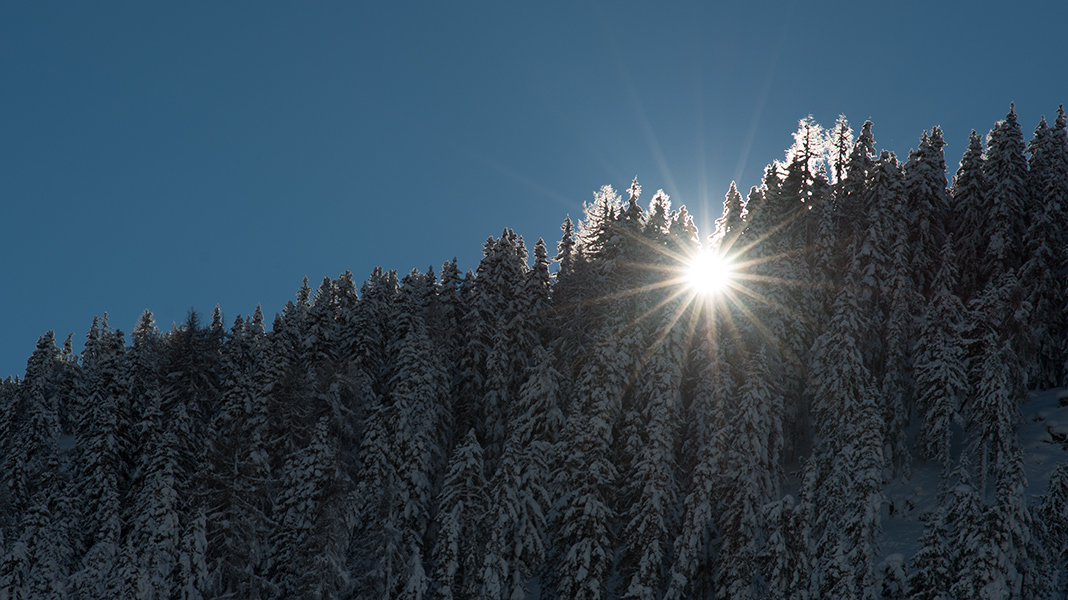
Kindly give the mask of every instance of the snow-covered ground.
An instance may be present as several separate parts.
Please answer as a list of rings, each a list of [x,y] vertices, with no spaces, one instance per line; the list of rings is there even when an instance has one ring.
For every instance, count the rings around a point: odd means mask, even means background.
[[[1057,388],[1050,390],[1032,393],[1025,404],[1021,406],[1022,420],[1019,431],[1019,438],[1024,453],[1028,490],[1032,506],[1038,497],[1047,492],[1050,475],[1058,465],[1068,459],[1068,388]],[[906,559],[912,557],[916,550],[923,530],[922,515],[936,506],[941,466],[936,463],[926,463],[918,459],[912,464],[910,477],[906,480],[896,480],[886,487],[887,505],[882,522],[884,536],[881,547],[883,556],[903,555]],[[958,430],[957,442],[961,437]]]

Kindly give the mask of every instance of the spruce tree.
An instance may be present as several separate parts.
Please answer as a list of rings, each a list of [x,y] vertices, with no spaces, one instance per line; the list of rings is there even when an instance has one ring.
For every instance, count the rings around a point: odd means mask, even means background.
[[[434,591],[436,597],[445,600],[474,597],[478,589],[479,577],[482,564],[481,555],[484,532],[478,523],[487,510],[487,499],[482,448],[472,428],[453,451],[437,505],[436,523],[438,528],[438,539],[432,553],[435,566],[434,577],[437,587]]]
[[[800,600],[808,597],[809,577],[809,553],[802,526],[802,515],[792,495],[786,495],[783,499],[766,505],[763,514],[768,532],[766,541],[757,558],[766,587],[766,597]]]
[[[932,303],[927,307],[920,324],[915,356],[915,371],[918,409],[920,420],[917,442],[921,456],[936,460],[942,467],[938,497],[943,499],[948,488],[951,463],[952,425],[960,420],[958,408],[961,396],[968,387],[968,370],[965,341],[965,308],[953,291],[956,281],[956,260],[949,241],[943,247],[942,265],[934,280]]]
[[[838,189],[835,196],[836,229],[842,242],[840,247],[842,254],[839,260],[839,266],[847,266],[854,256],[867,222],[868,204],[864,199],[870,175],[878,157],[876,154],[871,121],[865,121],[850,153],[844,169],[844,178],[838,177]]]
[[[1056,597],[1062,598],[1068,595],[1068,462],[1062,462],[1053,472],[1050,478],[1048,489],[1038,509],[1039,517],[1045,528],[1046,553],[1049,558],[1049,567],[1048,574]]]
[[[715,229],[712,235],[712,247],[728,253],[735,247],[744,229],[746,216],[745,209],[741,195],[738,191],[735,182],[732,181],[724,200],[722,216],[715,223]]]
[[[892,554],[884,559],[878,566],[878,578],[880,582],[879,598],[883,600],[905,600],[911,597],[910,578],[903,555],[899,554]]]
[[[627,471],[628,484],[622,490],[629,504],[623,535],[628,542],[628,551],[624,552],[622,570],[626,588],[623,598],[644,599],[658,598],[662,592],[674,528],[676,499],[678,495],[675,476],[676,464],[674,452],[677,443],[678,425],[675,418],[682,375],[681,366],[684,354],[682,327],[675,327],[676,306],[669,304],[660,309],[663,316],[653,335],[657,342],[639,377],[635,392],[641,403],[630,408],[631,420],[636,426],[629,428],[626,448],[630,461]]]
[[[347,578],[342,552],[346,544],[339,503],[343,496],[343,482],[336,449],[329,428],[329,417],[319,418],[310,445],[287,458],[275,507],[275,522],[271,539],[271,551],[267,563],[267,571],[277,598],[328,598],[337,596]]]
[[[949,533],[946,522],[946,510],[940,506],[933,511],[924,515],[924,527],[922,536],[919,541],[919,548],[910,563],[909,584],[912,592],[910,597],[914,600],[948,600],[952,575],[951,549],[948,544]]]
[[[1010,109],[1005,119],[997,122],[989,134],[983,173],[989,187],[987,208],[983,211],[982,234],[988,241],[982,260],[988,271],[988,278],[1007,270],[1019,268],[1027,258],[1024,247],[1027,230],[1028,191],[1027,186],[1027,164],[1024,154],[1024,142],[1013,104]]]
[[[135,491],[127,540],[135,550],[127,567],[133,571],[129,574],[117,573],[123,583],[115,583],[112,587],[121,587],[135,580],[137,592],[141,597],[168,598],[178,593],[179,582],[177,577],[184,520],[182,494],[185,482],[182,478],[180,447],[181,425],[186,421],[184,405],[178,405],[169,413],[163,413],[163,400],[157,395],[149,404],[141,425],[145,429],[153,431],[141,470],[144,474],[143,483]]]
[[[555,440],[564,419],[559,407],[560,375],[553,365],[554,357],[547,349],[537,347],[533,357],[534,364],[529,377],[520,390],[511,430],[505,442],[501,458],[489,482],[488,508],[485,512],[486,556],[481,571],[481,597],[514,600],[526,597],[528,583],[541,567],[546,553],[547,517],[551,504],[549,485],[549,464],[551,443]]]
[[[82,543],[87,549],[80,568],[72,580],[72,593],[75,597],[96,598],[105,593],[110,571],[114,568],[122,533],[121,505],[127,489],[131,466],[127,460],[134,449],[132,416],[123,374],[125,348],[121,331],[113,331],[105,325],[97,339],[89,339],[88,363],[83,362],[83,370],[89,377],[83,388],[88,392],[77,428],[78,452],[76,459],[78,504],[84,511],[81,528],[84,535]]]
[[[1004,472],[1017,444],[1016,434],[1021,417],[1019,406],[1026,397],[1022,369],[1013,339],[1019,339],[1019,289],[1015,276],[1010,272],[990,284],[979,299],[974,302],[973,311],[975,322],[969,336],[974,342],[975,361],[970,364],[970,377],[973,394],[968,400],[965,409],[969,434],[969,452],[978,460],[980,467],[978,488],[982,491],[986,488],[986,476]]]
[[[945,145],[940,127],[934,127],[930,133],[924,132],[917,149],[911,152],[904,166],[905,178],[905,190],[908,206],[905,224],[909,235],[908,242],[911,252],[911,273],[914,279],[916,290],[926,298],[931,297],[934,278],[939,266],[939,254],[946,240],[950,214],[949,199],[945,174],[946,168],[943,150]]]
[[[621,383],[625,377],[625,367],[621,368],[617,354],[617,342],[609,330],[603,334],[580,372],[574,403],[562,436],[563,458],[553,478],[555,486],[561,490],[554,530],[556,543],[553,579],[557,596],[566,600],[596,600],[607,596],[606,584],[613,564],[615,543],[613,534],[615,514],[611,507],[611,500],[618,474],[611,452],[614,439],[613,425],[622,394]]]
[[[990,580],[990,568],[997,568],[992,563],[995,558],[995,546],[989,541],[982,497],[971,484],[968,474],[970,467],[969,463],[965,458],[958,467],[959,482],[953,489],[947,513],[950,517],[949,522],[950,549],[953,565],[951,570],[952,580],[950,588],[951,598],[980,598],[980,592]]]
[[[951,192],[953,203],[954,222],[958,232],[954,240],[960,275],[959,292],[962,299],[966,304],[981,293],[989,277],[985,260],[989,240],[986,236],[989,191],[984,166],[985,160],[980,136],[973,129],[969,139],[969,143],[954,177]]]

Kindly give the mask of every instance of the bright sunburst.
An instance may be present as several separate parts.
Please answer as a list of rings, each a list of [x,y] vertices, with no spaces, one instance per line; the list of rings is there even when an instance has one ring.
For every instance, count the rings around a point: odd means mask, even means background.
[[[703,251],[692,256],[686,266],[684,277],[687,284],[695,293],[708,295],[723,293],[731,283],[734,276],[734,268],[731,262],[717,252]]]

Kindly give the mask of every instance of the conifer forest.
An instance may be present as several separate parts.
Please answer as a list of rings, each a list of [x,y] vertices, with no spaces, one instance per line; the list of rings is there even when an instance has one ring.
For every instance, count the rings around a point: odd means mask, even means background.
[[[1068,120],[1062,107],[1026,140],[1013,108],[984,137],[972,131],[955,170],[948,170],[941,129],[926,130],[905,159],[877,147],[871,121],[855,131],[843,117],[829,129],[804,118],[788,151],[746,195],[732,183],[714,232],[698,232],[689,213],[660,192],[644,197],[637,179],[622,193],[604,185],[555,242],[528,244],[510,228],[485,241],[478,268],[463,273],[456,261],[403,275],[378,267],[360,284],[349,271],[315,286],[306,281],[271,323],[259,308],[226,322],[219,308],[161,332],[148,310],[127,334],[101,316],[90,324],[82,351],[48,331],[31,352],[24,375],[0,383],[0,599],[463,599],[506,600],[547,599],[1068,599],[1068,428],[1068,299]],[[704,252],[727,260],[733,279],[718,293],[700,293],[686,281],[687,265]]]

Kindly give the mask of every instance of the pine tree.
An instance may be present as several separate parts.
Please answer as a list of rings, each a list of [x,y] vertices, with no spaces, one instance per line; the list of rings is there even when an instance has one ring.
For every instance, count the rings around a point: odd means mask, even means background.
[[[187,520],[181,539],[176,578],[178,586],[178,597],[182,600],[203,600],[204,592],[207,588],[209,575],[206,560],[206,517],[203,505],[196,507]]]
[[[554,476],[554,483],[563,495],[558,499],[557,518],[554,537],[559,545],[554,558],[556,595],[565,600],[595,600],[607,596],[606,586],[612,565],[615,545],[612,533],[615,516],[610,503],[618,473],[611,454],[614,436],[612,424],[622,396],[621,384],[625,372],[619,364],[616,344],[610,335],[602,335],[580,374],[575,402],[562,436],[563,458]]]
[[[431,580],[427,570],[430,548],[426,546],[428,527],[430,523],[435,474],[442,465],[442,445],[447,405],[443,401],[448,388],[438,358],[433,352],[424,318],[431,289],[425,276],[414,271],[402,280],[388,353],[395,358],[385,397],[370,415],[364,442],[363,463],[369,472],[357,490],[358,495],[366,495],[358,516],[368,530],[358,532],[360,549],[353,570],[365,579],[359,583],[360,593],[382,597],[415,597],[425,593]]]
[[[1064,598],[1068,593],[1068,462],[1062,462],[1053,472],[1050,478],[1048,491],[1043,498],[1038,511],[1041,521],[1045,527],[1045,537],[1047,556],[1049,556],[1049,574],[1055,598]]]
[[[644,600],[659,597],[663,590],[675,518],[674,512],[678,491],[675,485],[675,462],[674,449],[677,443],[678,427],[675,418],[682,375],[681,366],[684,351],[681,327],[675,327],[676,307],[670,304],[661,309],[664,315],[654,335],[658,342],[639,376],[636,393],[642,404],[630,407],[631,419],[637,426],[630,429],[626,445],[627,454],[631,457],[627,479],[630,483],[622,490],[630,506],[623,534],[628,543],[628,550],[624,552],[622,570],[626,590],[623,597]]]
[[[329,418],[324,416],[318,420],[310,445],[287,458],[275,510],[275,522],[271,541],[271,555],[268,560],[268,570],[273,588],[279,598],[328,598],[336,596],[347,578],[342,553],[347,541],[342,534],[343,528],[339,516],[343,487],[337,454],[329,429]]]
[[[75,597],[98,598],[105,593],[110,571],[114,568],[122,533],[121,505],[128,483],[130,468],[127,457],[132,453],[136,442],[132,437],[132,418],[125,379],[123,332],[111,330],[105,324],[98,336],[89,340],[86,358],[82,366],[87,378],[84,388],[88,393],[77,425],[78,451],[76,466],[78,474],[78,501],[84,512],[81,529],[87,550],[80,569],[72,578],[72,592]]]
[[[979,490],[985,490],[986,475],[1004,472],[1017,442],[1016,433],[1021,416],[1019,406],[1026,397],[1021,365],[1013,340],[1018,338],[1019,325],[1015,320],[1020,311],[1017,307],[1019,289],[1015,277],[1009,272],[990,284],[979,299],[975,301],[973,311],[976,321],[969,336],[974,341],[976,358],[971,365],[970,379],[974,393],[965,408],[970,436],[969,447],[971,454],[978,459],[980,467]]]
[[[28,360],[25,376],[18,386],[13,402],[14,414],[8,417],[5,434],[4,474],[16,521],[11,543],[0,563],[0,593],[10,598],[60,599],[66,597],[68,580],[75,549],[72,543],[74,532],[69,524],[76,515],[67,491],[70,482],[61,468],[59,443],[60,427],[58,400],[58,383],[61,372],[60,351],[55,344],[53,331],[39,337],[36,349]]]
[[[563,232],[560,241],[557,245],[558,252],[554,259],[559,265],[558,278],[563,279],[571,275],[573,271],[575,247],[574,230],[570,216],[567,216],[560,228]]]
[[[1029,306],[1026,336],[1030,342],[1027,346],[1019,349],[1024,353],[1022,360],[1027,365],[1028,385],[1031,389],[1045,389],[1054,386],[1059,378],[1064,359],[1061,342],[1063,290],[1063,278],[1058,276],[1059,267],[1057,251],[1050,242],[1059,236],[1054,220],[1054,211],[1041,206],[1032,214],[1026,244],[1028,258],[1020,270],[1020,281]]]
[[[890,249],[889,280],[885,285],[887,292],[887,320],[884,330],[885,361],[882,366],[881,389],[883,404],[884,435],[888,452],[887,459],[896,475],[908,479],[911,460],[908,450],[905,431],[913,406],[914,389],[912,353],[917,323],[916,316],[924,299],[921,291],[924,281],[914,279],[916,270],[915,255],[924,245],[910,243],[908,208],[900,202],[891,209],[893,226],[889,232],[893,239]]]
[[[829,564],[824,562],[825,571],[820,589],[832,597],[843,597],[843,594],[854,593],[861,598],[870,599],[878,598],[875,558],[878,553],[878,540],[881,534],[881,512],[885,499],[882,483],[882,471],[884,463],[880,416],[873,389],[869,387],[858,400],[858,405],[843,432],[845,444],[828,477],[827,486],[842,488],[845,502],[841,505],[840,514],[831,516],[829,530],[825,531],[834,542]],[[834,505],[820,507],[825,511],[834,509]]]
[[[943,249],[942,265],[935,278],[932,302],[927,308],[921,321],[915,355],[916,388],[918,392],[917,404],[921,420],[917,440],[921,455],[929,459],[936,459],[943,468],[939,489],[939,499],[944,498],[948,487],[951,464],[952,425],[960,420],[958,409],[960,397],[968,387],[968,368],[966,355],[964,321],[966,312],[958,297],[953,292],[956,281],[956,260],[948,240]]]
[[[27,362],[25,377],[21,380],[14,403],[14,410],[8,420],[4,438],[6,442],[3,471],[10,496],[14,515],[25,515],[36,495],[45,490],[45,482],[56,482],[55,478],[47,475],[58,471],[58,454],[59,418],[55,390],[59,351],[54,342],[54,333],[50,331],[39,338],[36,349]]]
[[[865,332],[864,359],[876,378],[880,379],[884,372],[887,349],[881,342],[884,329],[889,317],[891,298],[890,284],[894,274],[894,245],[901,223],[899,208],[906,201],[902,172],[895,156],[884,150],[869,175],[866,192],[862,198],[867,211],[866,229],[862,234],[856,253],[855,268],[859,268],[859,305],[868,315],[870,329]]]
[[[831,171],[835,177],[833,183],[837,184],[843,180],[851,151],[853,147],[853,132],[844,115],[839,115],[833,128],[830,133],[830,155]]]
[[[1058,192],[1056,188],[1068,186],[1062,176],[1068,172],[1063,165],[1065,150],[1057,147],[1065,143],[1062,123],[1059,130],[1050,131],[1043,116],[1029,145],[1030,158],[1027,183],[1028,193],[1026,205],[1027,227],[1025,246],[1026,259],[1021,268],[1019,277],[1030,308],[1027,336],[1031,341],[1024,358],[1028,373],[1028,386],[1033,389],[1043,389],[1054,386],[1059,381],[1064,360],[1062,337],[1064,328],[1063,305],[1064,279],[1060,274],[1065,258],[1063,227],[1065,223],[1064,207],[1060,203],[1068,198],[1068,189]]]
[[[861,398],[868,394],[873,384],[871,375],[863,360],[861,348],[862,339],[868,327],[862,320],[865,314],[859,309],[855,286],[848,281],[835,299],[834,312],[829,327],[814,343],[811,351],[812,361],[810,368],[814,402],[814,444],[817,452],[830,456],[835,454],[844,440],[843,429],[847,424],[843,421],[857,410]]]
[[[939,253],[945,244],[950,215],[948,190],[945,176],[946,168],[943,150],[945,145],[940,127],[934,127],[930,134],[924,132],[918,148],[910,153],[904,166],[905,186],[908,208],[904,224],[908,232],[908,243],[911,253],[911,273],[914,279],[916,290],[926,298],[931,298],[934,278],[939,266]]]
[[[836,229],[842,242],[839,265],[845,267],[853,260],[856,249],[865,230],[868,217],[868,203],[864,200],[871,172],[874,168],[878,155],[876,154],[871,121],[865,121],[844,167],[844,177],[837,177],[839,188],[835,196]],[[843,145],[843,141],[839,138],[837,145]]]
[[[549,452],[563,421],[559,405],[560,375],[553,365],[553,355],[539,346],[533,355],[534,365],[530,375],[520,391],[512,425],[496,470],[489,483],[488,508],[485,513],[486,557],[481,573],[481,597],[514,600],[526,597],[526,584],[539,570],[546,554],[547,516],[551,503],[549,488]]]
[[[44,485],[21,520],[21,535],[14,542],[0,564],[0,597],[15,599],[61,600],[68,597],[68,576],[74,552],[71,543],[73,532],[69,524],[74,512],[68,500],[59,488],[57,473],[46,473]]]
[[[162,399],[157,395],[149,406],[141,427],[154,433],[150,436],[145,463],[140,467],[144,474],[143,483],[135,492],[127,541],[136,549],[131,568],[135,573],[126,577],[137,582],[137,596],[153,598],[169,598],[178,592],[178,583],[175,577],[179,562],[183,523],[182,498],[183,485],[179,439],[185,405],[177,405],[172,413],[161,412]]]
[[[479,526],[479,519],[486,512],[487,501],[482,449],[473,430],[469,431],[454,451],[442,486],[436,519],[438,530],[438,538],[433,553],[435,567],[436,597],[447,600],[457,597],[473,597],[476,593],[479,573],[483,533]]]
[[[711,564],[714,545],[718,530],[715,518],[716,489],[721,473],[718,467],[719,460],[713,443],[706,443],[701,449],[691,488],[685,496],[679,534],[675,539],[667,583],[666,600],[677,600],[710,596],[714,589]]]
[[[951,549],[948,544],[948,532],[945,509],[940,506],[932,512],[925,514],[923,534],[919,541],[919,548],[911,561],[909,579],[909,586],[912,592],[910,597],[914,600],[948,600],[952,575]]]
[[[719,524],[720,542],[717,554],[720,558],[718,596],[731,599],[757,597],[757,559],[764,532],[759,521],[761,505],[772,500],[777,488],[777,478],[769,454],[767,430],[771,429],[771,414],[772,394],[767,383],[770,378],[764,349],[750,357],[745,383],[739,391],[737,407],[732,420],[727,465],[719,500],[722,510]]]
[[[989,240],[982,260],[989,270],[988,278],[1011,269],[1018,269],[1027,259],[1024,246],[1027,230],[1027,164],[1024,154],[1024,141],[1016,116],[1014,105],[1010,105],[1010,110],[1005,119],[997,122],[989,134],[983,173],[989,186],[987,209],[984,211],[982,232],[985,239]]]
[[[1032,539],[1034,524],[1025,493],[1027,479],[1024,473],[1024,462],[1022,449],[1016,448],[1001,469],[996,482],[995,503],[990,510],[990,520],[993,534],[1005,562],[1004,566],[1006,581],[1012,595],[1030,599],[1045,598],[1047,591],[1046,572],[1036,572],[1034,552],[1044,554],[1045,550]]]
[[[265,585],[263,581],[267,548],[266,522],[270,512],[269,463],[263,442],[259,437],[265,430],[266,414],[258,388],[257,371],[266,343],[259,310],[247,321],[239,316],[232,329],[222,357],[225,374],[220,411],[209,428],[204,479],[206,509],[210,519],[206,522],[207,566],[211,573],[212,595],[223,597],[257,597]]]
[[[795,503],[793,496],[787,495],[781,500],[765,505],[764,515],[768,533],[766,542],[757,558],[767,589],[767,597],[800,600],[808,597],[809,576],[808,567],[809,553],[802,529],[800,508]]]
[[[960,296],[966,304],[979,295],[985,286],[989,275],[985,261],[989,240],[986,236],[986,213],[989,203],[989,191],[984,167],[985,159],[980,136],[973,129],[969,139],[969,144],[962,158],[951,188],[954,215],[953,220],[959,232],[955,239],[960,277]]]
[[[979,493],[971,486],[967,474],[969,466],[965,459],[959,467],[960,482],[952,489],[952,498],[947,513],[950,517],[950,548],[953,564],[951,571],[953,577],[950,589],[951,598],[979,598],[982,589],[989,583],[991,574],[989,568],[998,568],[990,563],[996,559],[994,546],[988,539],[983,503]]]
[[[719,249],[724,252],[729,252],[737,243],[744,229],[746,214],[741,195],[738,190],[733,180],[725,197],[722,216],[715,223],[715,230],[712,236],[712,247]]]

